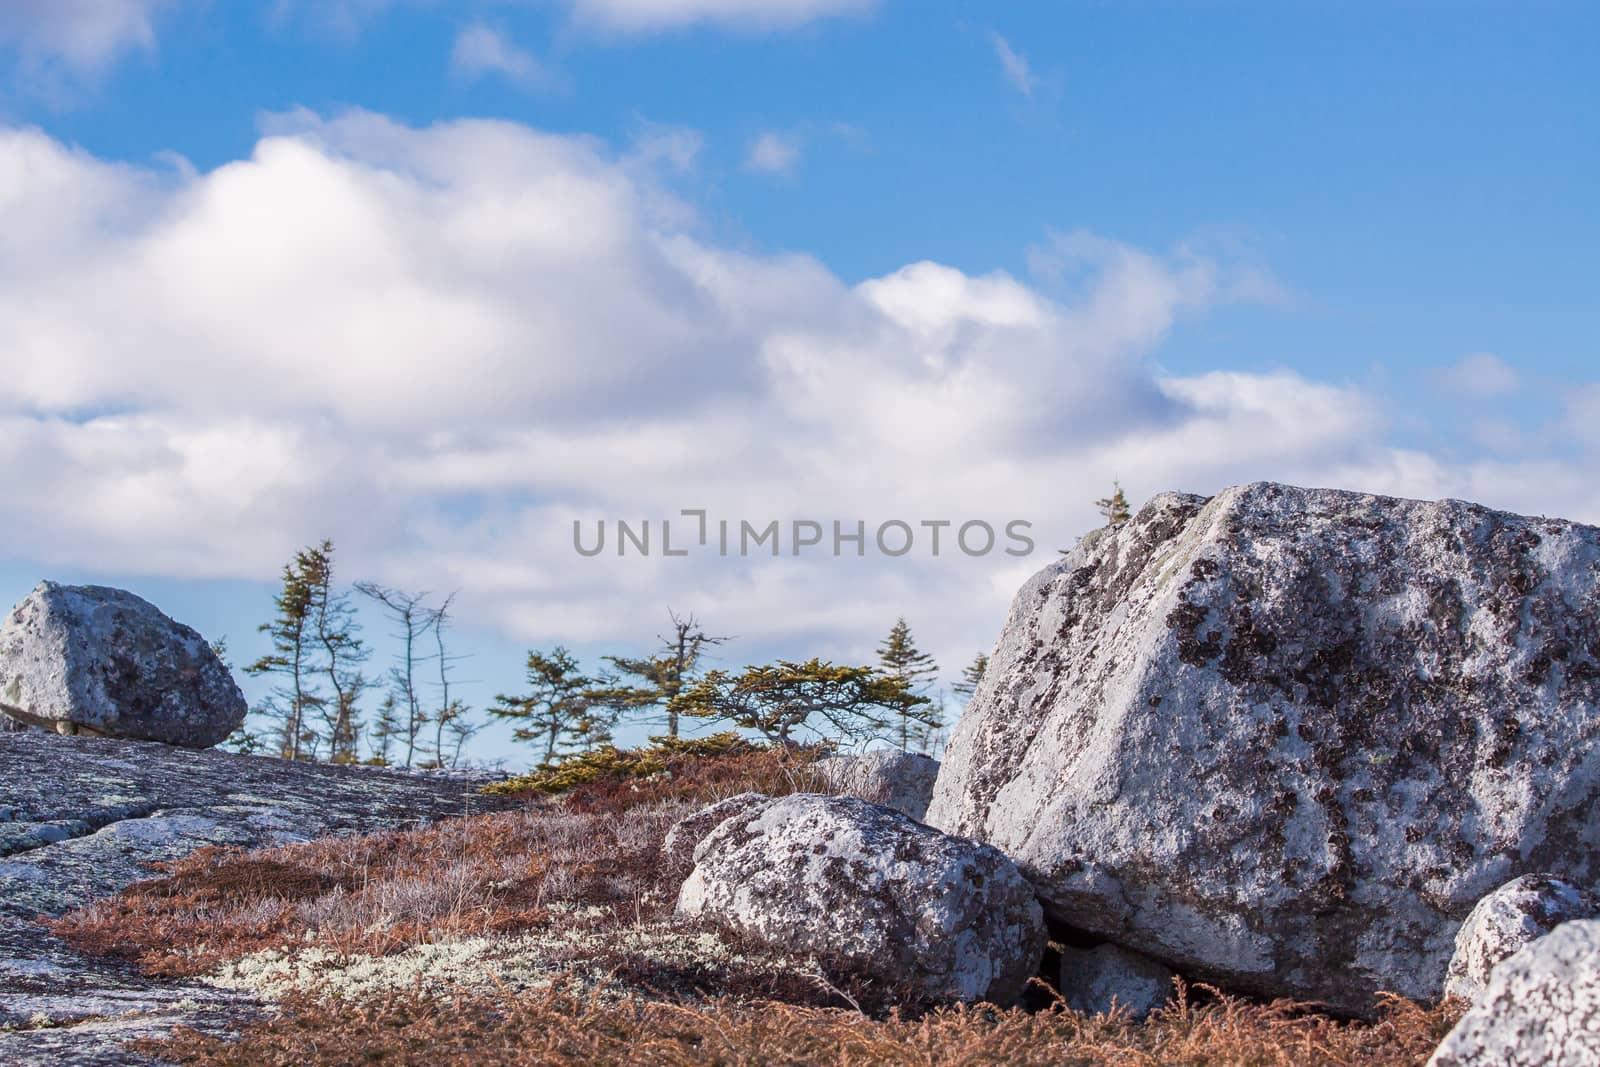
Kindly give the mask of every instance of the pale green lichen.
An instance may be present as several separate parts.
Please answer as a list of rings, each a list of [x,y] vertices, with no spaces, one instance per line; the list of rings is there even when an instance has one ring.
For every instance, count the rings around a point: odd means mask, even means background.
[[[618,986],[613,978],[614,962],[619,956],[647,967],[725,970],[751,968],[807,973],[798,963],[775,956],[753,956],[729,944],[718,934],[665,922],[612,929],[567,926],[509,938],[477,937],[419,945],[391,956],[353,955],[320,947],[257,952],[225,965],[204,981],[216,987],[249,992],[267,999],[279,999],[294,990],[314,990],[322,995],[349,998],[420,987],[430,991],[496,992],[546,988],[571,978],[603,990]]]

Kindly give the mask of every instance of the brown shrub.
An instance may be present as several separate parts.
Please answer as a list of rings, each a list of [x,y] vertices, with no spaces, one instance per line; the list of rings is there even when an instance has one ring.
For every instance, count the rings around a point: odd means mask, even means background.
[[[140,1043],[140,1051],[206,1067],[256,1067],[382,1063],[462,1067],[510,1065],[706,1064],[733,1067],[765,1065],[1063,1067],[1352,1067],[1415,1067],[1422,1064],[1460,1012],[1458,1002],[1428,1011],[1396,998],[1386,1003],[1384,1017],[1374,1024],[1336,1022],[1291,1003],[1253,1004],[1224,997],[1198,1007],[1185,996],[1140,1024],[1121,1016],[1083,1017],[1057,1005],[1041,1012],[971,1007],[943,1009],[914,1018],[873,1019],[858,1013],[769,1002],[714,1001],[691,1004],[639,999],[615,1002],[560,989],[525,995],[433,997],[408,992],[349,1005],[301,997],[284,1014],[246,1026],[237,1041],[180,1030],[168,1041]]]

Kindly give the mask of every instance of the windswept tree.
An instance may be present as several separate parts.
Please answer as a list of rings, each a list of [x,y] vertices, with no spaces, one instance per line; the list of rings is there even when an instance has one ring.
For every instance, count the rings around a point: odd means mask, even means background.
[[[456,594],[452,592],[438,608],[431,611],[430,627],[435,649],[434,659],[437,670],[437,706],[433,712],[434,731],[433,748],[435,765],[441,768],[458,762],[461,748],[481,727],[471,724],[468,704],[452,696],[453,672],[456,664],[469,657],[450,653],[448,647],[448,633],[451,621],[451,611]],[[447,736],[454,749],[454,756],[447,762]]]
[[[326,539],[320,545],[301,554],[304,575],[310,594],[309,624],[312,641],[321,654],[319,667],[333,694],[319,706],[327,730],[329,759],[336,762],[355,762],[362,724],[358,705],[361,694],[371,685],[359,668],[370,654],[362,639],[349,593],[338,590],[334,580],[334,545]]]
[[[1098,499],[1095,503],[1097,509],[1106,520],[1108,525],[1119,525],[1129,520],[1133,516],[1124,491],[1119,481],[1114,481],[1114,491],[1109,497]]]
[[[751,666],[739,675],[714,670],[683,690],[674,701],[675,710],[686,716],[727,722],[737,727],[759,732],[769,740],[784,745],[810,739],[858,741],[880,734],[909,709],[928,704],[928,699],[912,692],[903,679],[887,676],[871,667],[839,667],[816,659],[803,663],[784,661],[771,665]]]
[[[597,726],[588,694],[593,682],[581,672],[578,662],[566,648],[558,645],[549,652],[530,651],[527,662],[528,693],[518,696],[497,695],[489,715],[519,723],[513,733],[516,740],[534,744],[541,755],[541,764],[548,764],[567,751],[596,743]]]
[[[681,691],[697,677],[706,649],[724,644],[730,637],[708,635],[694,615],[681,616],[669,609],[670,631],[658,636],[659,645],[654,654],[640,658],[608,655],[605,659],[613,669],[612,675],[596,683],[589,695],[594,707],[608,709],[613,719],[634,719],[665,728],[667,737],[676,738],[680,736],[680,715],[672,703]]]
[[[272,651],[244,669],[249,675],[270,675],[280,679],[268,699],[266,710],[278,720],[281,728],[280,751],[285,758],[299,760],[305,755],[314,755],[315,733],[309,721],[311,713],[322,706],[323,699],[314,680],[319,672],[314,622],[315,593],[312,585],[316,568],[312,549],[303,550],[283,569],[280,592],[275,598],[276,616],[258,629],[271,637]],[[304,751],[309,742],[313,752]]]
[[[962,670],[962,680],[954,684],[952,688],[955,693],[967,699],[973,696],[987,669],[989,656],[980,652],[971,663]]]
[[[880,669],[885,676],[899,680],[907,690],[926,697],[938,672],[938,667],[932,656],[918,649],[907,621],[901,616],[878,649]],[[915,748],[924,751],[930,748],[942,724],[942,709],[930,699],[916,705],[902,705],[896,708],[889,732],[902,752]]]
[[[397,743],[405,768],[414,766],[421,730],[430,718],[420,696],[422,681],[420,673],[427,660],[431,658],[432,635],[429,631],[437,626],[437,613],[429,607],[427,593],[410,593],[369,582],[358,582],[355,587],[358,592],[378,603],[393,626],[391,636],[396,642],[395,660],[388,673],[389,686],[386,704],[392,721],[384,723],[387,741]]]

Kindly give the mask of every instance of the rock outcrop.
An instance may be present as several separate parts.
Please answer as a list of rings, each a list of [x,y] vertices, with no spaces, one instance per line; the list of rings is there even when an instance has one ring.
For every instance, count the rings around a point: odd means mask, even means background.
[[[1430,1058],[1427,1067],[1592,1067],[1600,1062],[1600,920],[1566,922],[1495,967],[1486,989]]]
[[[1476,905],[1456,935],[1455,950],[1448,967],[1444,993],[1470,1000],[1484,991],[1494,966],[1567,921],[1600,917],[1600,898],[1569,882],[1543,875],[1527,875],[1516,879],[1486,896]]]
[[[939,769],[939,762],[926,755],[889,750],[874,750],[868,752],[830,757],[818,762],[817,769],[831,788],[839,793],[888,807],[921,821],[925,817]]]
[[[1126,522],[1093,534],[1022,588],[980,687],[952,736],[929,812],[930,825],[1000,846],[1035,883],[1053,921],[1131,948],[1206,980],[1246,991],[1319,1000],[1344,1011],[1369,1012],[1379,989],[1425,999],[1440,995],[1456,932],[1477,900],[1519,874],[1544,872],[1590,885],[1600,873],[1600,528],[1518,516],[1452,500],[1433,503],[1261,483],[1228,490],[1211,499],[1164,493]]]
[[[1090,948],[1065,947],[1062,951],[1059,989],[1068,1006],[1074,1010],[1091,1015],[1109,1012],[1115,1008],[1141,1020],[1158,1007],[1171,1000],[1175,992],[1173,971],[1158,962],[1114,945],[1104,944]]]
[[[895,811],[851,798],[796,793],[721,823],[695,850],[696,864],[680,893],[677,910],[755,935],[786,948],[840,960],[916,998],[939,1001],[1013,1002],[1040,964],[1046,937],[1041,912],[1032,890],[1010,861],[995,849],[939,833]]]
[[[199,633],[170,619],[142,598],[121,590],[95,586],[67,586],[47,581],[40,584],[0,625],[0,714],[62,733],[156,741],[192,748],[207,748],[223,740],[244,721],[248,706],[229,672]]]
[[[511,805],[511,800],[477,795],[475,781],[362,768],[315,765],[163,745],[26,732],[0,736],[0,1064],[141,1063],[121,1046],[129,1039],[169,1032],[176,1023],[213,1030],[254,1010],[248,998],[200,984],[151,979],[123,961],[82,957],[33,920],[63,913],[153,875],[150,863],[180,857],[208,844],[252,847],[306,840],[329,834],[376,832]]]
[[[729,797],[698,810],[673,825],[664,839],[662,847],[663,862],[686,872],[693,867],[695,853],[700,843],[727,820],[760,809],[773,801],[766,793],[746,792]]]

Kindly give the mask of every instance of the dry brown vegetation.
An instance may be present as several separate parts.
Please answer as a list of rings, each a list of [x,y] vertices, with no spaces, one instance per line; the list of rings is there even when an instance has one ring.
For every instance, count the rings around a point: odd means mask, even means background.
[[[1413,1067],[1422,1063],[1454,1022],[1453,1006],[1428,1011],[1404,1001],[1390,1002],[1381,1021],[1371,1024],[1339,1023],[1292,1004],[1259,1005],[1223,998],[1198,1007],[1185,997],[1141,1024],[1116,1016],[1085,1017],[1055,1006],[1038,1012],[951,1007],[912,1018],[873,1018],[854,1012],[739,1000],[684,1003],[642,999],[604,1001],[561,989],[532,995],[484,997],[431,997],[403,993],[350,1006],[309,998],[292,1001],[283,1017],[249,1026],[238,1040],[224,1040],[187,1031],[145,1049],[206,1067],[373,1063],[422,1064],[455,1067],[541,1064],[762,1065],[830,1065],[1052,1067],[1334,1067]]]
[[[521,810],[464,818],[406,832],[319,841],[251,853],[211,849],[165,866],[164,876],[64,917],[54,929],[84,949],[130,958],[152,973],[187,976],[234,973],[244,960],[317,958],[278,992],[281,1010],[244,1027],[235,1041],[181,1031],[158,1049],[167,1058],[198,1064],[424,1063],[435,1064],[972,1064],[1285,1065],[1421,1065],[1460,1012],[1454,1003],[1429,1010],[1396,1000],[1375,1023],[1339,1022],[1302,1005],[1252,1003],[1201,990],[1145,1021],[1076,1015],[1036,990],[1029,1009],[892,1010],[894,995],[827,960],[804,959],[672,917],[681,871],[664,867],[659,846],[671,823],[706,802],[751,789],[776,794],[818,787],[806,754],[742,749],[713,758],[681,761],[645,778],[602,775],[557,798],[535,797]],[[411,957],[468,945],[490,961],[467,980],[459,970],[431,970]],[[395,961],[387,985],[348,979],[358,966],[370,978],[374,962]]]

